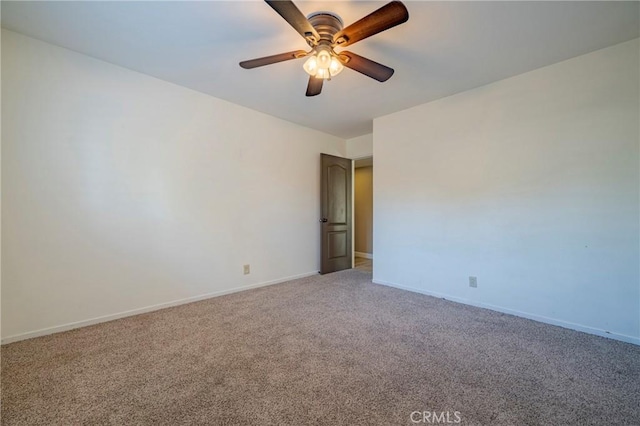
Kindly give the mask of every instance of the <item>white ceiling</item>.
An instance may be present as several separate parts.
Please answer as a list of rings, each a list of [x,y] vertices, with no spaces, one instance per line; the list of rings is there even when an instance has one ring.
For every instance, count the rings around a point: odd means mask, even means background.
[[[303,60],[289,61],[251,70],[240,69],[239,61],[308,47],[302,38],[263,1],[151,2],[17,2],[1,1],[2,26],[9,29],[275,116],[347,139],[371,132],[373,118],[391,113],[638,37],[640,11],[638,2],[430,2],[405,1],[410,17],[407,23],[350,46],[349,50],[394,68],[396,72],[388,82],[382,84],[349,69],[325,84],[321,95],[311,98],[304,97],[308,77],[302,69]],[[386,3],[367,1],[295,1],[304,15],[319,10],[329,10],[340,14],[346,26]]]

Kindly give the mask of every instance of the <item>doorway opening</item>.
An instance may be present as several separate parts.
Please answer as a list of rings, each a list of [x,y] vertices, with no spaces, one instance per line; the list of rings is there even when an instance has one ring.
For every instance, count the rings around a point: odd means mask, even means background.
[[[372,272],[374,256],[373,249],[373,156],[354,160],[354,268],[368,272]]]

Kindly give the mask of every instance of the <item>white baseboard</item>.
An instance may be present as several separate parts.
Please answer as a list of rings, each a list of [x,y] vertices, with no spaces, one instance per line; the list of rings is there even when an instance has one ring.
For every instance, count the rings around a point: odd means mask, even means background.
[[[364,258],[373,260],[373,254],[363,252],[359,252],[355,251],[354,254],[355,257]]]
[[[172,301],[136,309],[75,322],[19,334],[1,338],[2,345],[33,338],[61,332],[127,317],[155,311],[166,308],[190,303],[225,295],[257,288],[277,284],[296,279],[317,275],[318,271],[305,273],[274,280],[238,287]]]
[[[640,345],[640,338],[611,332],[604,330],[565,321],[519,311],[489,304],[467,299],[430,291],[409,287],[386,281],[375,279],[371,281],[375,284],[387,286],[448,300],[455,302],[487,309],[516,316],[573,330],[634,344]]]

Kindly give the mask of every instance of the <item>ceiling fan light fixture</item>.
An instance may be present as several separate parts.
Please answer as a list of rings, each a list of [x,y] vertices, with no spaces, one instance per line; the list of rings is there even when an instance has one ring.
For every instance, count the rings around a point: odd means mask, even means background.
[[[322,69],[326,69],[330,67],[331,61],[331,56],[330,52],[326,49],[320,49],[317,54],[317,58],[318,68]]]
[[[344,68],[341,62],[333,53],[330,48],[319,48],[316,53],[308,58],[303,65],[303,69],[311,76],[318,78],[328,79],[340,73]]]
[[[338,58],[334,56],[334,57],[331,58],[331,62],[329,67],[329,71],[332,77],[333,76],[338,75],[344,68],[344,67]]]
[[[308,57],[303,66],[304,70],[311,76],[315,76],[318,70],[318,68],[317,59],[315,55]]]

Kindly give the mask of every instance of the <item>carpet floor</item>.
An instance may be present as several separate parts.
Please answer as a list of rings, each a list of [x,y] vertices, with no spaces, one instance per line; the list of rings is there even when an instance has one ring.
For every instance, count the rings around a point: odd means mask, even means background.
[[[640,347],[486,310],[373,284],[369,273],[351,270],[301,279],[3,346],[1,396],[2,425],[118,425],[122,424],[281,425],[399,425],[449,423],[476,425],[640,425]]]

